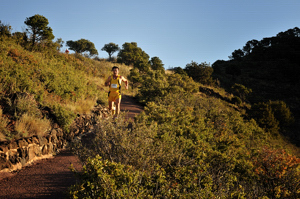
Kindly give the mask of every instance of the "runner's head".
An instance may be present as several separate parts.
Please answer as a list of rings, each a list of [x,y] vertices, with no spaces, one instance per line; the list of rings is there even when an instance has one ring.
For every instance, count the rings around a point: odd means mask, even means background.
[[[112,72],[114,69],[118,69],[119,71],[119,67],[115,66],[113,66],[112,68]]]
[[[117,66],[113,66],[112,69],[114,75],[118,75],[119,69]]]

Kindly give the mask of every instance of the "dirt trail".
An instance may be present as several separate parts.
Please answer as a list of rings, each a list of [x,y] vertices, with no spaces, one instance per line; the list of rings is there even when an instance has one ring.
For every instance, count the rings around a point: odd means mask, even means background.
[[[135,115],[139,113],[143,110],[143,106],[139,104],[137,100],[136,100],[132,97],[125,95],[123,97],[122,95],[121,106],[121,111],[125,111],[127,112],[126,117],[129,118],[134,118]]]
[[[11,173],[0,173],[0,199],[21,198],[54,198],[56,199],[65,198],[65,194],[68,189],[71,185],[76,183],[76,179],[74,175],[69,168],[72,163],[76,170],[81,170],[82,166],[78,158],[69,151],[66,150],[51,158],[38,161],[31,165],[22,169],[22,170]],[[121,106],[121,111],[128,111],[126,115],[127,118],[132,118],[143,110],[142,106],[138,104],[138,102],[129,96],[123,96]]]

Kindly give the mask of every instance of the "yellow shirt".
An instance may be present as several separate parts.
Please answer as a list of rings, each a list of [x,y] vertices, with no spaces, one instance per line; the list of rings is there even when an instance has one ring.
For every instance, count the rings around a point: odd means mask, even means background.
[[[116,92],[120,93],[121,84],[120,83],[120,77],[122,76],[118,75],[116,79],[113,78],[113,76],[112,74],[111,78],[109,90],[111,92]]]

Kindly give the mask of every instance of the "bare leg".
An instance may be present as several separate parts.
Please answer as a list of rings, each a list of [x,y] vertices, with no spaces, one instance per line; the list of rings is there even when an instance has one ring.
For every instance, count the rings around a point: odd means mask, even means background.
[[[117,99],[115,102],[116,110],[116,116],[118,116],[120,112],[120,107],[121,99]]]
[[[112,108],[114,104],[114,102],[113,101],[109,101],[109,110],[112,114]]]

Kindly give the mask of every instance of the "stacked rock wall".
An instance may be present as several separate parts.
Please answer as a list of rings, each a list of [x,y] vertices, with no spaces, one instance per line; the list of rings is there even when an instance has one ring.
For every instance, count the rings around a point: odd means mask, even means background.
[[[31,163],[36,160],[50,157],[64,148],[67,142],[63,135],[63,131],[59,128],[53,128],[47,136],[43,137],[35,136],[27,138],[24,138],[8,142],[4,142],[0,143],[0,171],[11,171],[19,169]]]
[[[55,154],[66,147],[69,142],[75,137],[88,132],[92,129],[94,124],[100,119],[98,118],[106,117],[109,115],[107,109],[97,106],[94,110],[92,114],[88,115],[84,115],[77,117],[71,127],[69,133],[64,133],[62,129],[56,124],[53,125],[53,127],[46,136],[34,136],[11,141],[0,142],[0,172],[9,172],[20,169],[24,166],[30,164],[36,160],[52,157]]]

